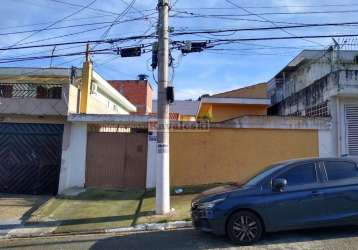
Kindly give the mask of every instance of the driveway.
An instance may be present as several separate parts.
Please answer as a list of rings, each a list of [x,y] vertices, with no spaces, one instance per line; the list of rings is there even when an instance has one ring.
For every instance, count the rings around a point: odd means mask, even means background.
[[[351,249],[358,249],[358,227],[349,227],[347,228],[333,228],[321,230],[311,230],[288,232],[267,235],[264,241],[255,246],[249,247],[237,247],[230,244],[225,237],[217,237],[210,234],[206,234],[195,231],[191,229],[161,232],[142,233],[122,235],[106,235],[76,236],[40,238],[21,240],[22,239],[4,240],[0,241],[0,249],[26,249],[31,250],[50,249],[81,249],[100,250],[104,249],[108,250],[115,249],[127,250],[152,249],[162,250],[173,249],[178,250],[201,249],[243,249],[254,250],[259,249],[270,250],[291,249],[295,250],[308,249],[320,250]]]
[[[46,196],[41,196],[19,195],[14,195],[0,194],[0,235],[5,235],[11,228],[15,227],[19,227],[30,218],[32,213],[34,212],[41,206],[48,201],[52,197]]]

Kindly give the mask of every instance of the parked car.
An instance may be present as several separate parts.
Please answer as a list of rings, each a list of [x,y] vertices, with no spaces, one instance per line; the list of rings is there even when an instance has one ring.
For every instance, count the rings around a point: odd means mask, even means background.
[[[246,245],[252,244],[260,240],[265,232],[275,232],[287,230],[354,224],[358,224],[358,172],[357,161],[352,158],[316,158],[312,159],[292,160],[275,164],[269,167],[242,185],[230,185],[218,187],[204,192],[193,200],[191,211],[194,227],[203,231],[213,232],[218,235],[227,235],[230,240],[237,244]]]

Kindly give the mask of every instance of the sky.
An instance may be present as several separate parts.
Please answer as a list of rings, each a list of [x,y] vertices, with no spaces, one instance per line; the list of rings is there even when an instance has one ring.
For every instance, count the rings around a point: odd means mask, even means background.
[[[133,0],[2,0],[0,11],[0,48],[55,43],[126,37],[154,33],[157,21],[156,0],[137,0],[127,14],[122,13]],[[183,55],[176,48],[171,51],[174,61],[170,77],[171,83],[175,88],[176,99],[196,99],[203,94],[213,94],[268,81],[295,57],[302,49],[325,49],[333,43],[329,37],[320,39],[302,39],[246,42],[222,45],[196,53]],[[170,26],[176,32],[216,29],[248,28],[284,26],[300,23],[318,23],[357,22],[358,2],[354,0],[231,0],[234,4],[246,9],[241,9],[224,0],[171,0]],[[122,58],[114,53],[110,55],[93,55],[94,69],[107,80],[136,79],[138,74],[148,74],[153,87],[156,88],[157,71],[151,71],[151,52],[136,58]],[[311,35],[358,34],[357,26],[345,26],[315,27],[308,28],[260,31],[229,32],[219,35],[196,35],[171,37],[171,41],[230,39],[235,38],[248,38]],[[41,56],[55,54],[71,53],[85,50],[85,45],[69,45],[64,46],[19,50],[0,51],[0,61],[16,57]],[[1,63],[0,67],[81,67],[84,57],[79,55],[72,57],[36,60],[8,63]],[[92,45],[92,49],[112,48],[152,43],[154,40],[138,40],[110,45]],[[339,43],[355,43],[355,38],[339,38]],[[120,23],[111,26],[111,22],[117,19]],[[90,8],[85,9],[81,6],[91,4]],[[205,15],[199,19],[196,14]],[[63,26],[76,26],[66,28]]]

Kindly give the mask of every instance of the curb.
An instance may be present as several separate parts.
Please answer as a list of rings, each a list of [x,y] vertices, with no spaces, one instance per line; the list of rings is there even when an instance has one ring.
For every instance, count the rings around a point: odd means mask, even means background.
[[[98,234],[122,233],[146,232],[172,230],[177,229],[192,228],[192,221],[173,221],[175,222],[159,223],[150,223],[137,225],[132,227],[118,228],[94,230],[71,232],[56,233],[52,232],[45,232],[37,231],[39,232],[21,233],[12,233],[5,236],[0,236],[0,240],[3,239],[31,238],[38,237],[45,237],[66,236],[75,235]]]

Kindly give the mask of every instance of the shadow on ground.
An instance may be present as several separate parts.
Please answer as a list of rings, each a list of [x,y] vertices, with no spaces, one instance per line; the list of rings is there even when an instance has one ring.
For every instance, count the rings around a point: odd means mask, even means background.
[[[97,241],[90,249],[92,250],[109,249],[154,249],[158,250],[171,249],[179,249],[183,250],[188,249],[212,249],[218,248],[222,249],[234,247],[232,246],[225,237],[219,237],[214,235],[202,233],[194,230],[189,229],[187,230],[181,230],[161,232],[155,232],[135,234],[124,236],[120,236],[102,239]],[[358,237],[358,227],[354,226],[355,227],[345,227],[307,230],[284,232],[266,235],[263,241],[255,246],[260,248],[273,247],[284,244],[337,239],[354,237]]]

